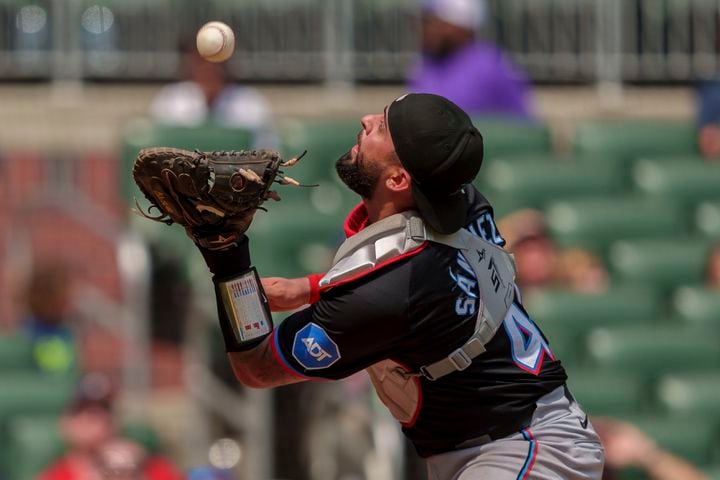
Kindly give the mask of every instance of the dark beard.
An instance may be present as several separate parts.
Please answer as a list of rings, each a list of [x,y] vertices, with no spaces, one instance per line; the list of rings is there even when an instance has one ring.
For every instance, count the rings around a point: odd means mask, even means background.
[[[379,172],[372,171],[369,169],[364,169],[360,167],[359,155],[353,163],[350,152],[348,151],[336,161],[336,170],[341,181],[347,185],[351,190],[359,195],[363,198],[370,198],[373,192],[379,178]]]

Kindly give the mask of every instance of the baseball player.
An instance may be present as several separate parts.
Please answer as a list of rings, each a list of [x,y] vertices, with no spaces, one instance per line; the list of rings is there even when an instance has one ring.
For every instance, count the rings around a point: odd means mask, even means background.
[[[220,323],[231,365],[239,381],[250,387],[267,388],[301,381],[339,379],[366,369],[379,396],[427,464],[430,480],[601,479],[604,453],[595,431],[567,388],[565,372],[544,335],[525,310],[514,282],[514,263],[495,224],[491,205],[471,184],[483,161],[483,138],[464,111],[445,98],[429,94],[407,94],[390,103],[381,114],[363,116],[356,144],[337,161],[337,171],[343,182],[363,199],[345,220],[346,241],[341,245],[328,272],[297,279],[263,278],[264,293],[273,310],[289,310],[310,304],[273,329],[268,315],[263,314],[261,290],[251,266],[248,240],[243,233],[250,219],[210,242],[192,232],[211,271],[216,288]]]

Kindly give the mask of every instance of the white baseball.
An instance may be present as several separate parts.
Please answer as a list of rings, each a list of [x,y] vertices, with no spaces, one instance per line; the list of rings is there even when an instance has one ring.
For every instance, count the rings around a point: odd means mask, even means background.
[[[227,24],[217,21],[213,21],[207,23],[200,28],[197,34],[196,43],[198,51],[202,57],[211,62],[222,62],[227,60],[233,54],[235,46],[235,37],[233,31]]]

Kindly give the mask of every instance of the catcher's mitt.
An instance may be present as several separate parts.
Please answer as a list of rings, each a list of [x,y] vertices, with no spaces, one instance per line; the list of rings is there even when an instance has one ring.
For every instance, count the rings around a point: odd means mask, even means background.
[[[286,185],[300,185],[297,181],[285,175],[278,169],[294,165],[302,156],[283,161],[275,150],[229,151],[204,152],[162,147],[141,150],[134,163],[133,176],[136,183],[151,204],[146,214],[135,201],[138,213],[149,219],[169,224],[177,223],[185,227],[191,238],[202,247],[214,250],[225,249],[235,245],[249,225],[254,212],[266,199],[280,200],[278,194],[270,189],[274,182]],[[149,214],[154,208],[160,213],[155,216]]]

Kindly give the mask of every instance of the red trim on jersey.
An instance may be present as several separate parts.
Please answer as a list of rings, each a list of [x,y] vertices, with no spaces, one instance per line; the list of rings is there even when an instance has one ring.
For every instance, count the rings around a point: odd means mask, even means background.
[[[282,367],[285,371],[291,374],[295,377],[300,378],[304,380],[314,380],[314,378],[303,375],[293,369],[284,359],[282,355],[278,350],[276,338],[276,333],[277,329],[272,331],[269,341],[272,349],[272,351],[274,356],[277,361]]]
[[[353,208],[346,218],[344,225],[344,231],[347,238],[351,237],[363,229],[367,225],[368,219],[368,213],[364,203],[361,202]]]

